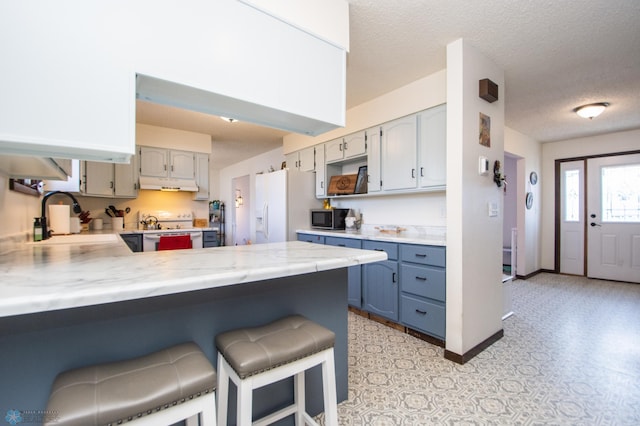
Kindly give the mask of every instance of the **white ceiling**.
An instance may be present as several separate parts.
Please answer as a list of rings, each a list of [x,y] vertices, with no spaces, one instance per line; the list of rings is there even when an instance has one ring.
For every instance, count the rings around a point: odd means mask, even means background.
[[[539,0],[535,1],[515,0],[470,1],[466,0],[404,0],[397,2],[374,0],[348,0],[350,4],[350,49],[347,66],[347,108],[353,107],[446,67],[446,45],[461,37],[491,58],[505,71],[505,110],[507,126],[542,142],[549,142],[585,136],[640,128],[640,0]],[[280,146],[284,132],[244,123],[229,124],[211,116],[138,101],[137,122],[210,134],[214,142],[213,167],[220,168]],[[586,120],[573,113],[574,107],[591,102],[610,102],[610,106],[602,115],[592,120]]]

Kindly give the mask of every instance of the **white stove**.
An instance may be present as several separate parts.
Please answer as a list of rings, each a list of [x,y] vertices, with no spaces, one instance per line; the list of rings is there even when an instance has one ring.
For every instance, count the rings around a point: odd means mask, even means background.
[[[202,248],[203,244],[202,229],[193,227],[193,214],[190,212],[174,211],[138,211],[138,228],[143,232],[143,251],[157,251],[159,242],[161,237],[165,237],[189,235],[191,240],[192,248]],[[156,229],[145,229],[144,223],[153,224]]]
[[[145,221],[158,224],[159,225],[158,229],[153,229],[149,231],[155,232],[159,230],[186,229],[194,229],[193,222],[193,215],[191,212],[158,210],[154,211],[141,211],[138,212],[138,229],[142,230],[146,230],[143,223]]]

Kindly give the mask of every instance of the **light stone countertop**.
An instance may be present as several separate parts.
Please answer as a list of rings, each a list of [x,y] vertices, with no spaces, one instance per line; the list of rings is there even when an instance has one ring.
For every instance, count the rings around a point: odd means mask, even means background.
[[[380,232],[385,229],[385,225],[366,225],[356,232],[349,232],[342,230],[300,229],[296,230],[297,233],[334,237],[338,237],[358,239],[422,245],[446,246],[446,229],[443,227],[400,226],[403,230],[399,233],[391,232]]]
[[[137,299],[226,286],[335,269],[386,260],[386,253],[320,245],[295,241],[291,242],[185,250],[132,253],[120,237],[112,242],[89,244],[61,244],[41,245],[3,238],[0,242],[0,268],[2,275],[0,286],[0,317],[4,317]]]

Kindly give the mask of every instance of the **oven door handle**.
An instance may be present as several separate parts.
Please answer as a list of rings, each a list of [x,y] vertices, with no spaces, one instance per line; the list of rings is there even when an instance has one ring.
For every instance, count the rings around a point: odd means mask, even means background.
[[[159,240],[161,236],[172,236],[189,235],[192,239],[201,237],[202,233],[200,232],[191,232],[187,233],[174,233],[152,234],[144,234],[144,238],[150,240],[155,240],[153,241]]]

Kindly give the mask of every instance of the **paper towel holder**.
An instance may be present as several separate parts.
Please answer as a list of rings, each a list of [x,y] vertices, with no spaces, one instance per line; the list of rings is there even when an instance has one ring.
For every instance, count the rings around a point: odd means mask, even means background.
[[[73,202],[73,209],[74,213],[78,214],[82,212],[82,210],[76,198],[70,193],[63,191],[53,191],[48,193],[43,197],[42,204],[41,216],[42,234],[42,240],[47,239],[50,237],[47,225],[46,210],[46,201],[52,196],[58,194],[62,194],[68,196]]]

